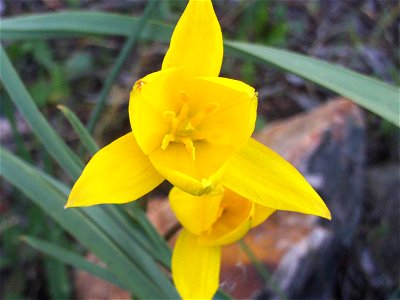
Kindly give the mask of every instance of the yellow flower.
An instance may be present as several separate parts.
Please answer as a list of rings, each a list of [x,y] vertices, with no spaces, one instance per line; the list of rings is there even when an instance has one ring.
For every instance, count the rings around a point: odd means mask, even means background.
[[[132,132],[125,135],[103,148],[91,159],[72,189],[66,207],[87,206],[104,203],[123,203],[135,200],[149,192],[166,179],[183,191],[195,195],[209,193],[219,184],[252,202],[272,208],[308,213],[330,218],[329,211],[319,196],[298,172],[287,162],[271,150],[250,138],[255,124],[257,99],[253,88],[239,81],[218,77],[222,61],[223,47],[221,30],[210,0],[190,0],[174,31],[168,51],[164,59],[161,71],[153,73],[136,82],[131,93],[129,110]]]
[[[221,246],[232,243],[242,238],[248,230],[260,224],[273,213],[274,209],[258,205],[240,196],[228,189],[218,187],[212,192],[202,196],[194,196],[183,192],[176,188],[172,189],[169,196],[172,209],[184,228],[181,232],[175,245],[172,260],[172,276],[176,287],[182,299],[211,299],[218,288],[221,252]]]

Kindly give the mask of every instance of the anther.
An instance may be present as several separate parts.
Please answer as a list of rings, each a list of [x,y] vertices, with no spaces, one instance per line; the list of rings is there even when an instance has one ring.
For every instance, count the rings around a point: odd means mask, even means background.
[[[215,113],[218,109],[219,108],[219,104],[217,103],[210,103],[206,105],[203,109],[204,112],[206,116],[208,116]]]
[[[188,103],[190,99],[190,97],[186,91],[182,90],[179,93],[179,97],[183,103]]]
[[[176,113],[173,111],[164,111],[163,114],[163,118],[167,121],[171,121],[176,118]]]
[[[162,150],[166,150],[168,146],[170,143],[171,142],[175,140],[173,135],[169,134],[166,134],[163,139],[162,141],[161,148]]]

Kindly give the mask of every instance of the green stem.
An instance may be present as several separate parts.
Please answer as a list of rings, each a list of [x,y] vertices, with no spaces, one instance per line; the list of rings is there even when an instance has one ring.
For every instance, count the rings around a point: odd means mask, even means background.
[[[270,272],[266,267],[265,265],[261,263],[259,259],[255,256],[253,252],[248,246],[243,239],[238,242],[242,249],[246,254],[249,258],[251,262],[259,274],[272,290],[276,295],[279,299],[286,300],[287,298],[283,291],[281,290],[272,277],[271,273]]]
[[[101,91],[99,99],[89,119],[88,123],[87,128],[90,133],[94,133],[93,132],[95,125],[99,118],[101,113],[105,106],[106,100],[108,96],[114,82],[117,76],[125,62],[129,54],[135,46],[144,28],[151,13],[157,6],[159,0],[152,0],[147,5],[144,12],[137,25],[132,30],[132,34],[128,38],[123,47],[110,74],[106,79],[106,81]]]

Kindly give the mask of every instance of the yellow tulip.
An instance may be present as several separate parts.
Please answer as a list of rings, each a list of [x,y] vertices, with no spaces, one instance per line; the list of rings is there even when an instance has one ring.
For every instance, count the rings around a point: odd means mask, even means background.
[[[87,206],[106,203],[124,203],[135,200],[148,193],[166,179],[175,186],[170,193],[171,206],[184,228],[179,237],[173,253],[172,276],[182,298],[211,298],[217,289],[220,265],[220,247],[243,237],[249,229],[261,223],[275,210],[285,210],[317,215],[330,219],[330,212],[320,197],[295,168],[273,151],[251,138],[255,123],[257,104],[257,94],[251,86],[237,80],[219,77],[223,54],[223,44],[221,30],[210,0],[190,0],[173,33],[169,49],[165,56],[161,70],[146,76],[135,83],[130,95],[129,114],[132,131],[106,146],[93,156],[72,189],[66,207]]]
[[[276,210],[252,202],[223,187],[219,186],[213,192],[200,196],[194,196],[183,192],[175,187],[171,190],[169,196],[171,207],[177,218],[184,228],[181,232],[175,245],[172,260],[172,275],[176,288],[183,299],[211,299],[219,286],[219,278],[221,246],[232,243],[242,238],[248,230],[260,224]]]
[[[256,115],[257,99],[254,89],[241,81],[218,77],[223,57],[223,44],[221,30],[210,0],[190,0],[173,33],[169,49],[164,59],[161,71],[150,74],[135,83],[130,96],[129,113],[132,131],[101,149],[89,162],[72,189],[66,207],[87,206],[104,203],[124,203],[135,200],[149,192],[166,179],[183,191],[195,195],[209,194],[220,184],[244,198],[266,207],[308,213],[330,218],[329,211],[319,196],[296,169],[278,155],[250,137],[254,129]]]

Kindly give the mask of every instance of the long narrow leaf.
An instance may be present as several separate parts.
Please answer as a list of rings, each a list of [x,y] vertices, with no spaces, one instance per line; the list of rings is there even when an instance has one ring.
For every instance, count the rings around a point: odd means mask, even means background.
[[[162,291],[143,273],[143,269],[134,264],[118,246],[106,235],[99,228],[86,214],[95,208],[78,209],[70,209],[66,210],[61,207],[65,201],[65,195],[58,190],[32,167],[27,164],[4,149],[1,149],[0,154],[1,164],[0,174],[8,181],[19,189],[29,198],[42,208],[43,210],[86,247],[94,252],[101,260],[105,262],[110,271],[115,274],[124,286],[128,287],[131,292],[141,298],[155,298],[176,297],[176,292],[166,293]],[[118,232],[114,232],[113,235],[118,235]]]
[[[67,119],[72,126],[74,130],[78,136],[83,146],[88,150],[91,155],[95,154],[99,149],[98,145],[96,143],[90,134],[85,127],[80,121],[76,115],[69,109],[66,107],[62,105],[58,105],[57,108],[58,107]]]
[[[1,63],[0,74],[0,79],[13,102],[22,113],[36,135],[52,156],[72,178],[76,178],[80,173],[83,166],[82,165],[79,159],[61,139],[58,134],[54,131],[44,117],[39,111],[35,104],[15,70],[3,48],[0,45],[0,59]]]
[[[399,113],[400,101],[399,89],[379,81],[342,67],[313,58],[280,49],[246,43],[226,41],[225,48],[228,53],[269,64],[307,79],[348,98],[395,124],[400,125]],[[3,39],[30,38],[44,38],[48,37],[61,38],[65,36],[81,36],[91,34],[129,36],[128,28],[139,21],[137,19],[115,14],[86,12],[65,12],[25,17],[20,17],[3,20],[0,28]],[[155,22],[149,22],[149,24],[141,37],[148,40],[168,41],[172,31],[171,27]],[[109,26],[105,24],[113,24]]]
[[[107,77],[105,82],[103,86],[98,100],[89,118],[87,127],[88,131],[92,133],[94,129],[95,125],[99,118],[105,106],[107,98],[111,90],[111,88],[117,76],[129,55],[136,45],[138,40],[142,34],[143,30],[146,26],[149,18],[157,6],[160,0],[150,0],[147,4],[145,9],[142,15],[136,24],[130,28],[131,32],[121,50],[114,64],[110,73]]]
[[[280,49],[260,45],[238,42],[225,42],[226,46],[231,50],[246,58],[256,60],[267,63],[307,79],[350,99],[367,109],[377,114],[398,126],[400,125],[400,118],[399,114],[400,104],[400,93],[399,89],[395,87],[336,65],[303,55]]]
[[[4,40],[20,40],[58,38],[77,37],[91,35],[108,35],[115,36],[117,35],[128,36],[132,33],[132,29],[139,24],[140,18],[111,13],[99,12],[58,12],[54,13],[39,14],[1,19],[0,28],[0,38]],[[172,27],[166,26],[150,20],[140,37],[142,39],[154,41],[168,41],[172,32]]]
[[[58,260],[63,263],[85,271],[89,273],[125,289],[128,289],[111,273],[106,269],[88,261],[83,257],[77,253],[76,253],[50,242],[46,241],[30,236],[24,236],[20,239],[28,244],[33,248],[38,251],[51,257]]]
[[[135,267],[140,269],[144,276],[167,295],[175,295],[175,290],[172,285],[158,269],[154,262],[147,253],[142,251],[135,243],[135,239],[131,239],[126,235],[118,222],[109,217],[107,210],[111,208],[98,206],[88,209],[81,209],[98,227],[105,234],[117,244],[120,250],[124,252],[135,265]],[[13,99],[22,109],[23,114],[30,123],[36,135],[42,142],[53,156],[60,164],[74,178],[78,177],[83,167],[75,165],[76,168],[72,169],[70,165],[66,163],[66,158],[74,157],[74,155],[69,156],[63,154],[69,154],[58,151],[54,151],[58,148],[70,150],[62,142],[41,114],[34,105],[32,100],[26,90],[25,93],[14,95]],[[2,69],[2,80],[11,86],[9,93],[16,91],[16,87],[12,85],[11,80],[13,79],[20,80],[9,62]],[[17,86],[22,90],[25,89],[21,81]],[[3,74],[3,69],[7,68],[13,71]],[[3,52],[1,56],[8,60],[7,55]],[[63,203],[67,197],[65,194]],[[72,164],[72,159],[68,162]],[[121,232],[121,234],[116,234],[116,232]]]

